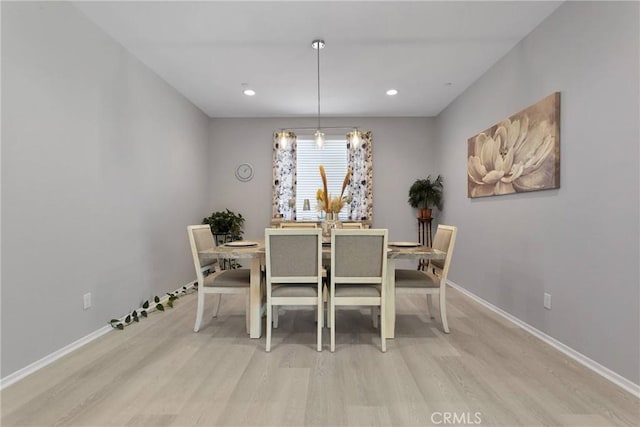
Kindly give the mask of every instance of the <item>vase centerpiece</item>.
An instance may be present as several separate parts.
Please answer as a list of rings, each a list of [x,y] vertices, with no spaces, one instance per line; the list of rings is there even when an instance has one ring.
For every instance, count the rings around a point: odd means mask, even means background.
[[[346,204],[349,197],[345,195],[345,191],[350,180],[351,172],[350,168],[348,168],[344,178],[340,195],[332,198],[328,191],[328,186],[325,168],[321,164],[319,167],[323,188],[317,190],[316,196],[318,209],[325,218],[325,219],[322,223],[323,237],[330,237],[332,228],[340,228],[339,213]]]

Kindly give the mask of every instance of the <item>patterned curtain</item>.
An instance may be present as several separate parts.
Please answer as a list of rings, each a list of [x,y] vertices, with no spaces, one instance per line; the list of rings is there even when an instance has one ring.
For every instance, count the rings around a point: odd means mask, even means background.
[[[360,221],[372,221],[373,205],[373,186],[372,179],[373,175],[372,164],[372,135],[370,131],[361,132],[361,140],[357,147],[352,148],[352,139],[353,133],[347,134],[347,146],[349,155],[348,160],[348,165],[352,172],[350,187],[350,193],[353,197],[350,206],[350,211],[349,216],[351,220]]]
[[[273,218],[280,217],[295,220],[296,216],[295,205],[291,206],[289,201],[295,201],[296,195],[296,155],[297,137],[295,133],[291,132],[287,132],[286,136],[288,141],[288,145],[284,148],[280,146],[280,131],[274,134],[273,150],[272,213]]]

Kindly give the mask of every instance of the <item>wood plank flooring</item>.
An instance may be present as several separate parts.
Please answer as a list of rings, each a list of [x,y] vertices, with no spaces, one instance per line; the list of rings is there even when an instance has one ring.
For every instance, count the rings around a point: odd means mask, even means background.
[[[206,318],[199,333],[193,333],[196,294],[181,297],[173,310],[154,314],[133,326],[108,334],[2,391],[1,426],[228,426],[245,425],[280,426],[322,425],[327,426],[385,425],[412,426],[440,425],[563,426],[640,426],[640,404],[639,400],[451,288],[447,294],[451,335],[442,334],[439,323],[425,316],[426,299],[399,295],[396,339],[387,341],[388,353],[381,353],[378,332],[372,328],[368,310],[340,310],[337,316],[337,353],[328,352],[329,334],[325,328],[323,352],[315,352],[315,328],[312,310],[288,310],[280,316],[280,327],[274,333],[271,353],[264,352],[264,338],[252,341],[245,333],[243,296],[224,296],[218,319]],[[207,314],[212,313],[216,298],[207,301]]]

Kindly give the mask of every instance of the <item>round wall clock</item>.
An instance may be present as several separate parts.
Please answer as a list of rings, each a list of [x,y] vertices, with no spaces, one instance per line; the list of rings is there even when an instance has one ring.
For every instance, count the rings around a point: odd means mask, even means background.
[[[243,163],[239,165],[238,165],[235,171],[235,175],[238,180],[244,182],[250,181],[253,178],[254,174],[253,167],[251,164],[247,163]]]

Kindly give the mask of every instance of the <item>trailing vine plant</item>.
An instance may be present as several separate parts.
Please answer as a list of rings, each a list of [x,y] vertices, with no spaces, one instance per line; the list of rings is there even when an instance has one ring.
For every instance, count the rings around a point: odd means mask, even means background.
[[[122,319],[110,319],[109,324],[115,329],[123,330],[125,326],[128,326],[140,320],[140,316],[146,318],[151,310],[155,310],[163,312],[165,311],[165,306],[172,308],[174,307],[174,301],[178,300],[180,295],[186,295],[189,290],[185,285],[182,288],[173,292],[167,292],[166,301],[162,301],[158,295],[154,296],[153,301],[153,307],[149,300],[144,301],[139,309],[134,310],[128,314]],[[194,281],[193,289],[197,289],[198,283]]]

